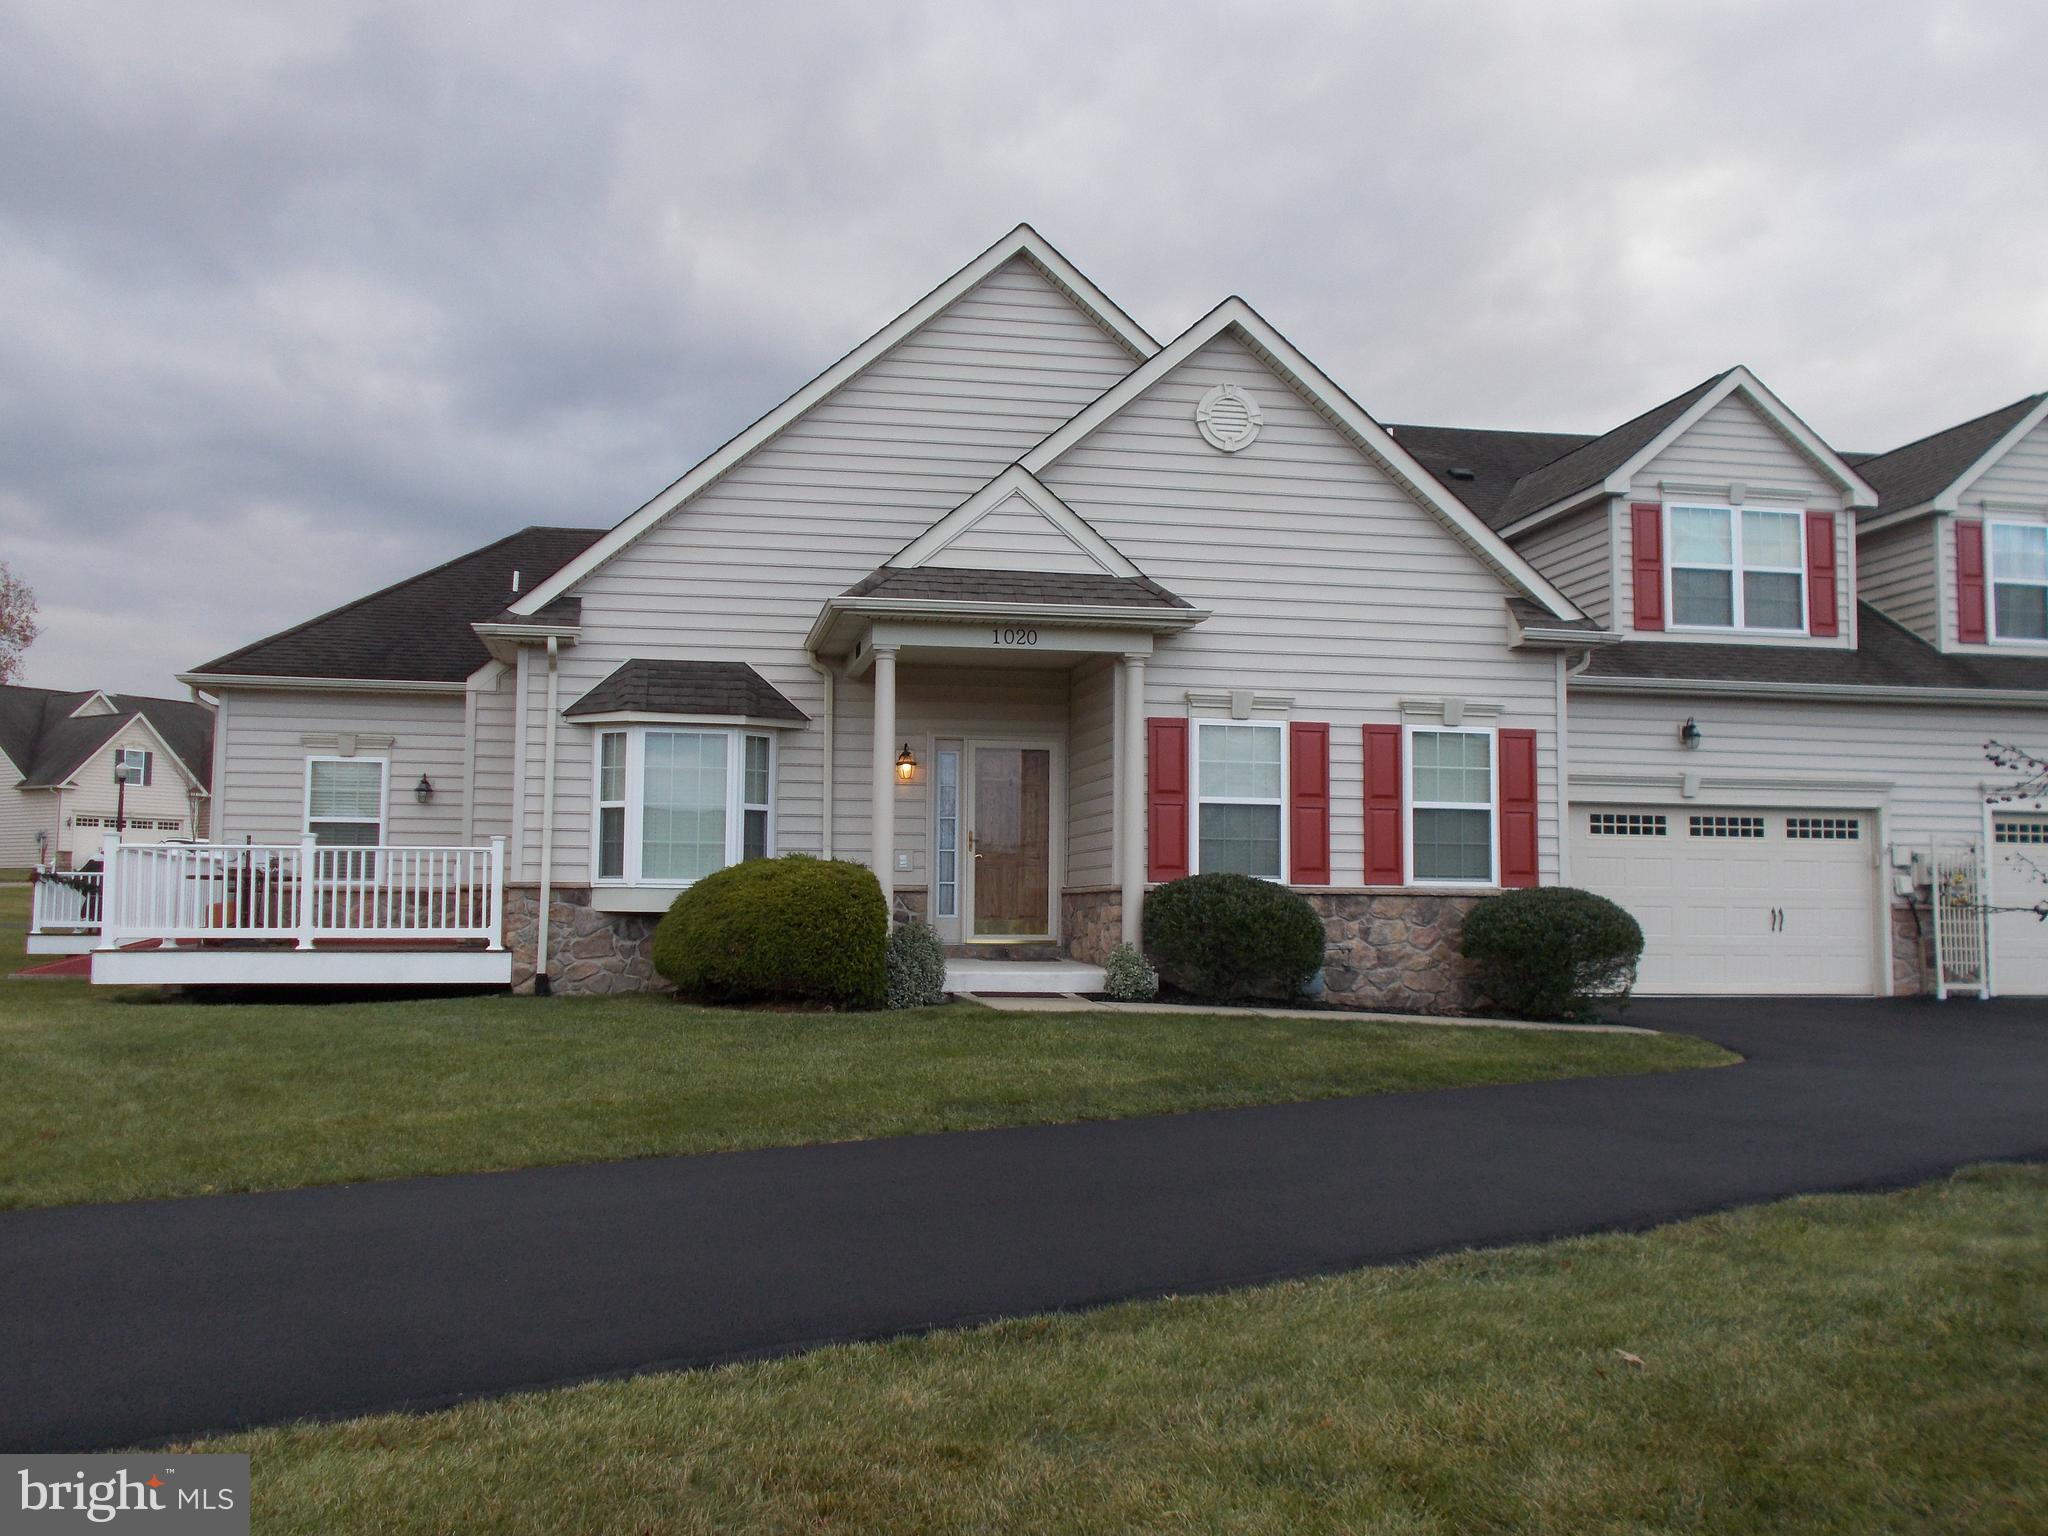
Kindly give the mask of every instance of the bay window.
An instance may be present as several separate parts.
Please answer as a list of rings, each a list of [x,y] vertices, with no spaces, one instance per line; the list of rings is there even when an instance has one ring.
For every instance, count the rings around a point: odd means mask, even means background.
[[[1486,885],[1499,883],[1496,865],[1494,733],[1486,728],[1412,728],[1409,733],[1409,867],[1414,882]]]
[[[773,849],[773,740],[769,735],[732,729],[638,726],[599,732],[595,740],[593,846],[595,878],[600,882],[683,886],[743,859],[771,856]]]
[[[1802,633],[1806,630],[1804,518],[1802,511],[1676,504],[1669,509],[1670,607],[1673,627],[1741,629]]]
[[[1196,808],[1195,873],[1233,872],[1278,881],[1285,870],[1284,815],[1284,722],[1196,721],[1193,795]]]
[[[1990,523],[1993,638],[2001,640],[2048,641],[2048,524]]]

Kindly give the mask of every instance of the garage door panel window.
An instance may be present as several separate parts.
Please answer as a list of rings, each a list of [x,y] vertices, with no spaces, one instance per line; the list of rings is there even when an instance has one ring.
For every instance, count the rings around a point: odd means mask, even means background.
[[[2001,640],[2048,641],[2048,524],[1993,523],[1991,527],[1994,636]]]
[[[1786,837],[1795,840],[1839,841],[1854,841],[1860,839],[1861,820],[1851,817],[1793,817],[1787,818]]]
[[[1801,512],[1769,509],[1684,505],[1670,508],[1671,608],[1673,627],[1755,630],[1802,634],[1806,628],[1804,518]]]
[[[1643,837],[1662,837],[1667,835],[1668,823],[1665,814],[1651,813],[1592,813],[1589,819],[1589,832],[1593,835]]]
[[[1692,837],[1702,838],[1762,839],[1765,835],[1765,821],[1761,816],[1730,815],[1694,815],[1689,817],[1689,832]]]
[[[1490,729],[1414,729],[1409,740],[1411,867],[1417,883],[1488,885],[1497,883],[1495,821],[1494,735]]]
[[[1283,877],[1285,726],[1280,722],[1198,722],[1194,793],[1197,804],[1196,870],[1205,873],[1238,873],[1276,881]]]

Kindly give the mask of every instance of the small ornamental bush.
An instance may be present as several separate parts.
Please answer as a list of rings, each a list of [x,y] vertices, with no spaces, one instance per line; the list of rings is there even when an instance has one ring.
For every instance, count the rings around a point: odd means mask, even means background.
[[[1165,982],[1200,999],[1220,1001],[1257,1000],[1288,1001],[1298,996],[1323,965],[1326,940],[1321,923],[1307,899],[1277,884],[1243,875],[1221,873],[1192,876],[1164,885],[1147,896],[1143,919],[1144,952]]]
[[[1110,998],[1120,1001],[1145,1001],[1156,997],[1159,981],[1158,974],[1135,947],[1126,941],[1115,946],[1108,957],[1105,967],[1105,992]]]
[[[915,921],[903,923],[889,935],[886,956],[886,1005],[890,1010],[934,1006],[945,1000],[945,959],[942,944],[931,926]]]
[[[1645,940],[1636,918],[1612,901],[1591,892],[1567,887],[1547,887],[1514,891],[1482,900],[1471,913],[1463,931],[1462,953],[1474,963],[1474,979],[1481,993],[1509,1014],[1532,1019],[1590,1021],[1600,999],[1627,1001]]]
[[[878,881],[864,865],[793,856],[745,861],[703,878],[679,894],[655,930],[652,954],[654,969],[684,993],[716,1002],[791,1001],[820,1003],[849,1010],[880,1007],[886,994],[886,913]]]

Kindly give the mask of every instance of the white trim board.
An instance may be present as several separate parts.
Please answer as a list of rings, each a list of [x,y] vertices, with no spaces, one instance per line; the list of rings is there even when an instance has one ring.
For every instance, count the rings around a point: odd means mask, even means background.
[[[1669,425],[1600,482],[1580,488],[1548,506],[1518,519],[1500,531],[1505,538],[1516,538],[1601,496],[1629,497],[1639,473],[1723,401],[1738,393],[1843,490],[1847,509],[1872,508],[1878,504],[1877,494],[1840,456],[1743,365],[1732,368]]]
[[[573,588],[698,493],[716,481],[972,289],[1012,260],[1022,257],[1078,305],[1135,359],[1143,360],[1157,353],[1158,343],[1028,224],[1021,224],[801,388],[712,453],[584,551],[511,605],[512,612],[529,616]]]
[[[1514,590],[1543,606],[1559,619],[1573,621],[1585,616],[1525,559],[1440,485],[1412,454],[1240,297],[1228,298],[1029,451],[1019,466],[1037,476],[1212,340],[1225,333],[1233,333],[1353,443]]]

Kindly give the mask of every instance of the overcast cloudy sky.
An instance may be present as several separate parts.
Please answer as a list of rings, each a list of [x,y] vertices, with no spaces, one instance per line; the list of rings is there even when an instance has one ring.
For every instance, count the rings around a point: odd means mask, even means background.
[[[2048,121],[2042,114],[2048,5],[1851,3],[1233,4],[838,5],[217,3],[10,0],[0,30],[0,553],[41,595],[45,635],[29,655],[29,682],[178,693],[172,672],[530,522],[609,525],[1020,219],[1029,220],[1162,339],[1232,292],[1243,294],[1382,420],[1600,431],[1734,361],[1747,362],[1839,447],[1883,448],[2048,386]]]

